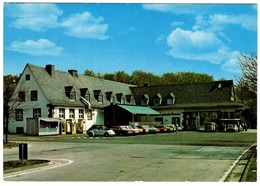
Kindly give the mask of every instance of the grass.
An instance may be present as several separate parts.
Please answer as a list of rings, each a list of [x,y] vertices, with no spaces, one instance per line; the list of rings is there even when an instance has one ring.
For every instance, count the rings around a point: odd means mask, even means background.
[[[10,149],[14,148],[19,147],[19,143],[13,142],[7,142],[9,143],[4,143],[4,149]]]
[[[118,136],[105,138],[101,137],[97,138],[89,138],[87,134],[66,135],[50,136],[20,136],[19,140],[34,141],[64,142],[85,143],[99,143],[122,144],[147,144],[170,145],[191,145],[214,146],[248,146],[253,143],[256,143],[257,140],[256,133],[239,132],[233,133],[225,133],[221,132],[217,133],[197,132],[180,132],[176,133],[169,133],[161,134],[163,133],[156,134],[142,135],[130,136],[116,137]]]
[[[253,157],[250,160],[250,166],[249,166],[245,181],[246,182],[256,182],[257,180],[257,153],[255,153]]]
[[[30,169],[41,166],[47,165],[50,161],[48,160],[10,160],[12,161],[7,161],[3,163],[4,168],[3,166],[4,173],[10,173],[25,170]]]

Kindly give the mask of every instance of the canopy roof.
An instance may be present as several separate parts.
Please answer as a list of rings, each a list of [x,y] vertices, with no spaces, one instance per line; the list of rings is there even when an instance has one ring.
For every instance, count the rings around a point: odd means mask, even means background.
[[[118,104],[118,106],[124,109],[133,114],[141,114],[152,115],[156,115],[160,114],[160,113],[148,107],[141,106],[129,105],[122,105]]]

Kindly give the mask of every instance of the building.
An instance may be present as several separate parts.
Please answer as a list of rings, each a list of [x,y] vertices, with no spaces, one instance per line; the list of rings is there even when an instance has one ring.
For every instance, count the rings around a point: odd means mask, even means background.
[[[150,116],[149,121],[159,121],[164,124],[176,124],[185,130],[198,130],[204,127],[204,123],[208,121],[218,121],[223,118],[239,118],[244,106],[235,101],[234,89],[232,79],[227,81],[217,81],[206,83],[181,84],[175,85],[154,86],[132,87],[130,88],[137,105],[148,106],[157,111],[160,112],[160,115]],[[146,118],[142,119],[146,121]]]
[[[34,128],[39,125],[40,130],[48,129],[55,130],[59,127],[56,119],[59,118],[61,122],[60,127],[60,134],[64,134],[85,133],[88,129],[94,125],[104,125],[104,108],[112,103],[131,104],[135,104],[130,88],[135,86],[133,85],[110,81],[102,79],[79,75],[76,70],[70,70],[66,72],[55,70],[54,65],[46,65],[46,67],[41,67],[30,64],[27,64],[24,69],[20,77],[16,90],[17,103],[10,103],[9,105],[16,108],[13,117],[10,117],[8,128],[10,133],[27,133],[30,125],[25,125],[28,120],[32,123],[31,126]],[[57,125],[50,124],[52,117]]]
[[[238,117],[244,106],[235,101],[233,81],[219,81],[207,83],[155,86],[138,86],[95,78],[78,74],[76,70],[68,70],[68,72],[59,71],[55,69],[54,65],[47,65],[43,67],[27,64],[22,73],[14,95],[16,101],[9,104],[10,107],[15,107],[14,117],[10,117],[8,128],[10,133],[25,133],[33,135],[67,134],[84,133],[94,125],[103,125],[107,123],[117,124],[128,124],[131,122],[139,123],[146,122],[160,122],[164,124],[177,124],[186,130],[197,130],[203,126],[204,122],[209,121],[214,121],[223,118],[231,118]]]

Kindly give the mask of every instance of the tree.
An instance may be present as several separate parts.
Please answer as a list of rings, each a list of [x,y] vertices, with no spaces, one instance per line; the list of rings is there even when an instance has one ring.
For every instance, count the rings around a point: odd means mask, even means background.
[[[3,109],[4,110],[3,117],[4,121],[3,121],[5,129],[6,138],[5,143],[8,143],[8,129],[9,117],[12,116],[14,109],[8,105],[12,98],[14,94],[15,89],[17,85],[19,78],[17,75],[6,75],[4,76],[3,85],[3,104],[4,102]]]
[[[97,76],[94,72],[93,70],[88,70],[88,69],[84,71],[84,75],[86,76],[97,77]]]
[[[250,122],[252,128],[256,128],[257,110],[257,55],[255,54],[251,54],[250,56],[244,55],[246,54],[241,54],[241,56],[238,60],[241,72],[241,77],[237,78],[237,83],[235,87],[235,89],[238,101],[248,106],[250,108],[245,110],[242,114],[245,118],[246,120]]]
[[[241,70],[242,76],[238,79],[238,83],[241,84],[242,84],[247,87],[250,91],[253,91],[256,95],[257,93],[257,55],[253,53],[249,56],[246,55],[242,53],[240,58],[238,58],[239,64]]]

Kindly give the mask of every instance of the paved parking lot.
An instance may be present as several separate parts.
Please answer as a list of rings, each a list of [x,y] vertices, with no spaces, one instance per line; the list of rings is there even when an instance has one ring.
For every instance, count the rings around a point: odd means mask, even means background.
[[[229,145],[225,144],[225,139],[219,139],[219,145],[215,145],[216,138],[212,136],[214,143],[205,145],[198,145],[194,144],[192,145],[168,144],[166,143],[160,144],[152,142],[150,144],[144,139],[159,139],[163,138],[167,139],[176,138],[180,135],[184,138],[192,133],[179,133],[175,134],[152,135],[131,137],[120,140],[113,138],[105,140],[101,139],[87,139],[82,136],[67,136],[63,138],[73,138],[74,141],[66,142],[61,141],[57,142],[52,140],[45,142],[39,139],[50,139],[52,138],[28,137],[29,141],[24,141],[29,144],[29,159],[66,159],[74,162],[65,166],[17,176],[5,178],[6,181],[12,180],[17,181],[176,181],[180,182],[189,181],[211,181],[216,182],[220,180],[229,168],[238,157],[242,153],[252,144],[256,142],[256,133],[241,133],[235,134],[239,140],[239,145]],[[4,150],[4,161],[14,159],[18,159],[18,149]],[[199,136],[204,136],[204,134],[199,134]],[[141,143],[142,139],[146,143]],[[221,141],[226,145],[221,145]],[[222,134],[211,134],[218,135],[222,136]],[[136,143],[139,139],[140,143]]]

